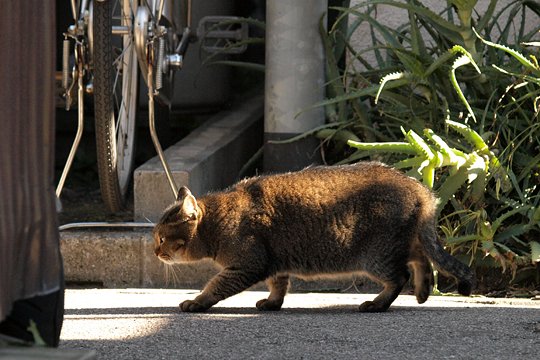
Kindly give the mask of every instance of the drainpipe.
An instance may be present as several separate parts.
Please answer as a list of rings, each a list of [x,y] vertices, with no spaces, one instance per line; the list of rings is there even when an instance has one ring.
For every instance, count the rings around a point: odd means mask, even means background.
[[[319,141],[312,136],[288,144],[272,144],[267,141],[289,139],[325,123],[324,107],[299,112],[324,99],[325,63],[323,47],[319,30],[319,22],[322,16],[327,10],[327,0],[268,0],[266,7],[266,55],[264,135],[265,139],[264,156],[264,172],[283,172],[297,170],[312,164],[320,163]]]

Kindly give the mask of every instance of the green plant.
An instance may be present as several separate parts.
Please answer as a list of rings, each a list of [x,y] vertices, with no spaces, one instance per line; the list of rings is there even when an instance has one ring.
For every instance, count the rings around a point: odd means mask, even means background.
[[[351,162],[369,156],[408,170],[409,175],[419,177],[439,195],[440,226],[450,251],[467,259],[470,264],[477,266],[497,266],[504,270],[510,269],[514,276],[523,269],[528,270],[526,281],[540,283],[539,259],[540,209],[540,125],[539,116],[540,90],[540,73],[532,39],[540,26],[527,31],[524,24],[539,23],[540,5],[533,1],[512,1],[497,7],[497,1],[491,0],[486,11],[480,14],[475,12],[476,0],[448,1],[449,6],[439,14],[424,7],[421,1],[367,0],[352,8],[336,8],[342,13],[334,26],[326,31],[321,23],[321,32],[328,60],[327,100],[314,105],[326,107],[328,124],[312,132],[326,143],[327,160],[337,163]],[[379,5],[390,6],[407,12],[409,21],[395,30],[376,19]],[[368,27],[372,45],[365,49],[354,48],[350,40],[352,35],[361,26]],[[337,60],[347,52],[347,66],[339,69]],[[339,21],[346,21],[350,25],[344,28]]]
[[[423,181],[430,189],[435,189],[438,195],[438,211],[440,212],[448,202],[467,181],[468,183],[467,196],[476,201],[482,198],[486,185],[487,179],[491,174],[504,172],[497,158],[488,148],[485,142],[476,132],[465,125],[447,119],[447,125],[462,135],[464,139],[472,145],[472,151],[464,152],[451,147],[439,136],[430,129],[424,129],[424,135],[428,141],[426,141],[412,130],[406,132],[402,129],[406,142],[367,143],[351,140],[347,143],[352,147],[367,152],[384,152],[409,154],[413,156],[397,162],[392,165],[397,168],[411,168],[408,174],[414,177],[421,175]],[[444,168],[447,175],[439,178],[440,184],[435,185],[435,170]],[[504,175],[495,181],[504,181],[506,188],[509,184],[508,178]]]

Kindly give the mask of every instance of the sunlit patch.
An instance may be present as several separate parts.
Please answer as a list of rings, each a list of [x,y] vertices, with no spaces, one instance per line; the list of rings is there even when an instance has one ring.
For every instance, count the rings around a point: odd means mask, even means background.
[[[157,333],[170,322],[174,314],[108,314],[104,315],[65,315],[61,335],[61,340],[121,340],[138,338],[150,336]]]

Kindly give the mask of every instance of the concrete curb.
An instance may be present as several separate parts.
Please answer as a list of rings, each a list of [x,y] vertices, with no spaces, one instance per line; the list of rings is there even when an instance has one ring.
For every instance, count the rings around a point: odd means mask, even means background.
[[[182,287],[201,288],[217,271],[213,264],[205,262],[183,265],[178,265],[173,268],[167,267],[153,255],[153,242],[150,231],[132,230],[134,231],[66,231],[61,233],[61,250],[64,258],[65,276],[67,282],[114,288],[139,287],[147,288],[156,287]]]

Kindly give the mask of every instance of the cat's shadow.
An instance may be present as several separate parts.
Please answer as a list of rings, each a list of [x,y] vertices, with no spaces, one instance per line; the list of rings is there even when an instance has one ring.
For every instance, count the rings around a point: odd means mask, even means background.
[[[440,310],[440,308],[428,307],[421,308],[405,306],[393,306],[385,312],[373,313],[365,312],[361,312],[358,310],[359,304],[348,304],[344,305],[332,305],[319,307],[315,308],[311,307],[285,307],[278,311],[263,311],[259,310],[255,307],[214,307],[200,314],[217,315],[250,315],[255,316],[259,315],[264,316],[278,316],[282,315],[286,316],[293,315],[322,315],[326,314],[330,315],[373,314],[381,314],[402,313],[423,311]],[[189,313],[182,313],[178,308],[176,312],[183,314],[191,314]],[[198,313],[190,313],[194,315]]]
[[[192,313],[182,312],[177,306],[171,307],[142,307],[106,308],[66,309],[64,315],[86,318],[90,318],[94,316],[105,316],[109,315],[113,318],[118,315],[131,315],[135,317],[141,316],[150,317],[154,314],[156,317],[167,316],[241,316],[247,316],[251,317],[262,316],[321,315],[347,315],[356,314],[360,315],[379,314],[379,315],[396,313],[405,314],[411,314],[422,312],[440,311],[443,308],[435,307],[427,307],[393,306],[385,312],[381,313],[366,313],[358,312],[358,304],[347,304],[345,305],[332,305],[314,308],[312,307],[285,307],[278,311],[264,311],[258,310],[255,306],[251,307],[223,307],[219,306],[213,307],[204,312],[196,313]],[[467,308],[455,308],[461,311],[467,310]]]
[[[302,314],[341,313],[349,313],[357,311],[357,306],[351,305],[340,305],[338,306],[332,306],[317,308],[301,308],[297,307],[293,308],[287,307],[277,311],[264,311],[258,310],[255,306],[251,307],[214,307],[206,311],[207,314],[218,314],[223,315],[227,314],[232,315],[272,315],[295,314],[301,315]]]
[[[269,316],[290,315],[294,314],[298,315],[319,314],[349,314],[358,313],[358,305],[350,304],[352,305],[338,305],[315,308],[285,307],[278,311],[264,311],[258,310],[255,306],[251,307],[223,307],[219,306],[213,307],[204,312],[196,313],[191,313],[183,312],[177,307],[143,307],[107,308],[65,309],[65,315],[86,317],[96,315],[134,315],[132,316],[143,315],[147,316],[152,315],[160,316],[163,315],[232,315],[258,316]],[[405,308],[396,307],[388,310],[387,312],[400,311]]]

